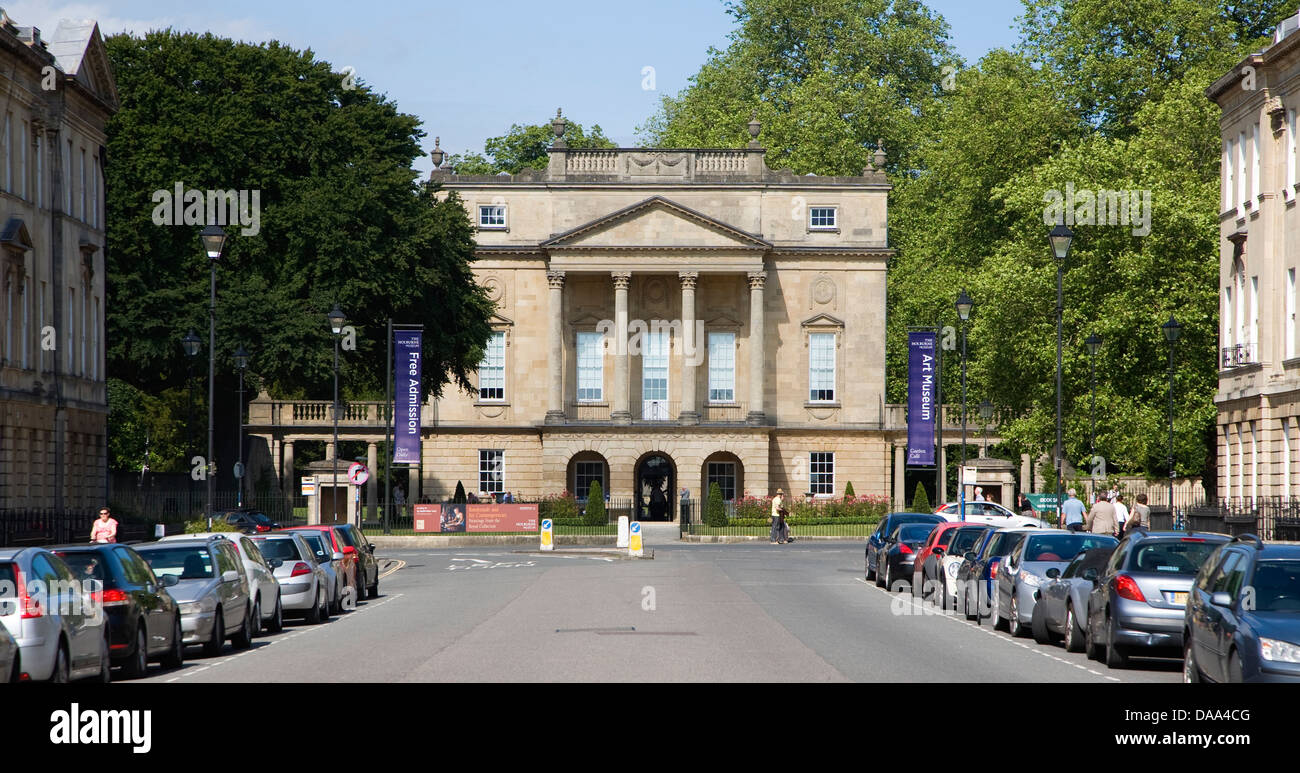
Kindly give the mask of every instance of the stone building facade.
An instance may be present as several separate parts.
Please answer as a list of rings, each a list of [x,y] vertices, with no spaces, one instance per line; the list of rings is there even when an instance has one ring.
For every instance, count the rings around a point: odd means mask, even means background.
[[[105,264],[104,177],[106,123],[119,104],[102,37],[95,22],[63,22],[48,40],[35,27],[19,27],[0,10],[0,81],[7,96],[0,117],[0,509],[89,509],[101,505],[106,492]]]

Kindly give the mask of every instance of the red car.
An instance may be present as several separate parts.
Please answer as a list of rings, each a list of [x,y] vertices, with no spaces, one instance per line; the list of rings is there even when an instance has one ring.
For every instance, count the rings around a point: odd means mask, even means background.
[[[923,599],[930,595],[933,589],[942,585],[940,559],[950,543],[957,529],[971,524],[958,521],[948,521],[937,525],[919,551],[914,563],[911,585],[913,596]]]
[[[332,550],[343,554],[343,559],[335,570],[344,578],[345,586],[350,586],[358,592],[353,598],[359,599],[363,598],[358,578],[359,557],[356,550],[340,532],[339,527],[333,525],[324,524],[316,525],[289,527],[280,531],[314,531],[328,534],[331,541]]]

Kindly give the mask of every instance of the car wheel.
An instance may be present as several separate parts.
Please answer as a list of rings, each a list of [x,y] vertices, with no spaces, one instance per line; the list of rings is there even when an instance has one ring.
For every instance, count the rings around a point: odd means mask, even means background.
[[[1202,681],[1198,665],[1195,660],[1191,639],[1189,635],[1185,637],[1184,652],[1183,681],[1190,684],[1201,683]]]
[[[324,589],[318,587],[317,594],[317,603],[308,612],[306,616],[306,622],[313,625],[318,624],[323,621],[323,614],[328,607],[323,603]]]
[[[877,559],[875,575],[875,582],[878,587],[887,587],[885,574],[887,571],[887,564],[884,568],[880,564],[881,557],[877,556]]]
[[[142,678],[147,673],[147,644],[146,629],[144,621],[140,621],[137,625],[136,648],[132,656],[125,665],[124,670],[125,676],[130,679]]]
[[[179,617],[174,620],[173,631],[173,635],[171,647],[161,660],[162,665],[166,668],[171,669],[179,668],[183,665],[184,653],[183,631]]]
[[[375,582],[367,588],[367,599],[373,599],[378,597],[378,588],[379,584],[378,575],[378,571],[376,568],[376,575]]]
[[[1013,587],[1011,595],[1009,615],[1007,619],[1007,630],[1013,638],[1018,638],[1024,636],[1026,632],[1025,626],[1019,621],[1018,594]]]
[[[204,643],[203,652],[206,657],[215,657],[220,655],[224,647],[225,636],[224,621],[222,613],[218,608],[213,624],[212,634],[208,642]]]
[[[876,581],[876,571],[871,568],[869,557],[864,554],[865,576],[866,581]]]
[[[254,603],[252,614],[250,618],[250,637],[261,635],[262,623],[261,624],[262,616],[261,611],[260,596]]]
[[[55,663],[49,681],[56,684],[67,684],[69,681],[69,669],[67,649],[64,643],[60,641],[56,655]]]
[[[1244,676],[1240,659],[1238,653],[1234,650],[1230,655],[1227,668],[1227,681],[1231,683],[1240,683],[1244,682]]]
[[[1126,650],[1116,642],[1114,627],[1115,623],[1113,617],[1107,615],[1107,636],[1105,661],[1107,666],[1112,669],[1119,669],[1126,668],[1129,663],[1129,658]]]
[[[112,667],[110,643],[106,635],[102,641],[101,666],[101,671],[98,677],[100,683],[107,684],[112,681],[111,667]]]
[[[283,620],[282,603],[279,594],[277,594],[276,603],[272,620],[267,626],[267,632],[276,633],[283,631]]]
[[[1097,644],[1094,632],[1094,627],[1090,619],[1085,634],[1085,654],[1088,659],[1099,661],[1101,660],[1101,654],[1099,645]]]
[[[994,630],[1007,631],[1009,627],[1006,619],[1001,616],[1000,603],[1000,598],[994,598],[992,614]],[[998,593],[995,589],[994,594]]]
[[[1072,604],[1068,603],[1067,608],[1066,622],[1065,647],[1068,652],[1078,652],[1083,650],[1084,633],[1078,622],[1077,618],[1074,612]]]
[[[1036,643],[1043,645],[1047,645],[1052,643],[1050,633],[1047,627],[1044,607],[1041,601],[1035,607],[1031,617],[1031,629]]]
[[[978,607],[972,603],[969,582],[968,587],[963,591],[964,615],[967,620],[974,620],[978,625],[979,621]]]
[[[241,631],[231,637],[231,642],[235,649],[244,650],[251,647],[253,631],[251,617],[247,616],[251,610],[246,607],[246,616]]]
[[[336,583],[334,588],[335,592],[333,601],[327,605],[327,613],[338,614],[342,613],[342,588]]]

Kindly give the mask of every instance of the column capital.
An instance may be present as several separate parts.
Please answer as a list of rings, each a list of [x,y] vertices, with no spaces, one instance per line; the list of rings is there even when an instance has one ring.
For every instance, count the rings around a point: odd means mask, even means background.
[[[630,272],[620,272],[616,271],[611,273],[616,291],[617,290],[627,290],[630,284],[631,274]]]
[[[678,275],[683,290],[695,290],[698,279],[698,272],[679,272]]]
[[[565,271],[549,271],[548,269],[547,274],[548,284],[551,289],[563,289],[565,278]]]
[[[767,271],[760,271],[756,272],[748,272],[747,277],[750,290],[764,288],[767,275]]]

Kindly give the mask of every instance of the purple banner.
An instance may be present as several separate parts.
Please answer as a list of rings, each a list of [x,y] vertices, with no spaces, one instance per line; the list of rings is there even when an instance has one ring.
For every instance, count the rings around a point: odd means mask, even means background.
[[[907,464],[917,466],[933,466],[935,462],[935,407],[934,399],[937,347],[937,335],[932,332],[909,332],[908,392],[908,439]]]
[[[395,439],[393,463],[404,464],[419,464],[421,456],[421,434],[420,430],[422,351],[422,331],[394,331],[395,388],[394,403],[394,427]]]

